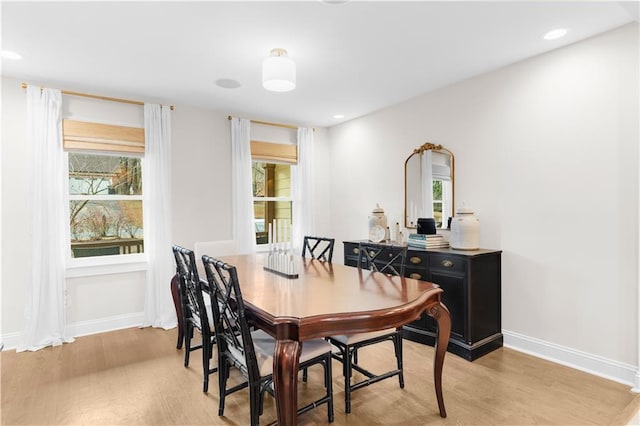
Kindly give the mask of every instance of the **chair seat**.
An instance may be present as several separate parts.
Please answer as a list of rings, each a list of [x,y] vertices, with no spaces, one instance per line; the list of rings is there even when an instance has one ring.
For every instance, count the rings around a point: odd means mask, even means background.
[[[394,328],[387,329],[376,331],[363,333],[359,333],[348,335],[344,335],[330,336],[331,339],[336,341],[345,345],[351,345],[355,344],[371,339],[389,334],[394,334],[397,330]]]
[[[252,339],[254,344],[256,358],[261,376],[267,376],[272,374],[273,370],[273,357],[276,340],[267,333],[262,330],[256,330],[251,332]],[[303,363],[331,351],[333,346],[323,339],[314,339],[302,342],[302,350],[300,356],[299,362]],[[236,360],[246,367],[245,361],[245,357],[231,346],[230,351]]]

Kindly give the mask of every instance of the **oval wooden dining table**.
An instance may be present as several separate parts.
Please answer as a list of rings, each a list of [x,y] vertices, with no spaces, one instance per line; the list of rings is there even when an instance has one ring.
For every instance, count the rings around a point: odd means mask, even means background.
[[[224,261],[236,267],[247,314],[251,322],[276,338],[273,369],[278,423],[282,425],[295,425],[297,421],[297,390],[299,357],[302,343],[306,340],[334,335],[358,333],[402,326],[420,317],[424,311],[437,321],[438,332],[434,361],[434,384],[440,416],[447,417],[442,392],[442,375],[444,359],[450,335],[451,323],[449,312],[441,301],[442,290],[436,284],[398,276],[393,276],[338,264],[333,264],[311,259],[295,258],[297,278],[288,278],[263,269],[265,255],[259,254],[219,257]],[[177,279],[172,281],[172,292],[177,303]],[[179,312],[179,302],[175,308]]]

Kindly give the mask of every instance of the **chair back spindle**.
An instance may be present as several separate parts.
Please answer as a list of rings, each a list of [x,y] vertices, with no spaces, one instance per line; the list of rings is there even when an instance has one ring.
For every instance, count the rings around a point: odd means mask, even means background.
[[[321,237],[304,236],[302,257],[306,257],[307,251],[312,259],[316,259],[330,263],[332,262],[333,251],[335,239],[331,238]]]
[[[396,246],[383,244],[367,243],[359,243],[359,252],[358,267],[364,264],[368,265],[370,270],[393,275],[403,276],[405,266],[407,251],[407,246]]]

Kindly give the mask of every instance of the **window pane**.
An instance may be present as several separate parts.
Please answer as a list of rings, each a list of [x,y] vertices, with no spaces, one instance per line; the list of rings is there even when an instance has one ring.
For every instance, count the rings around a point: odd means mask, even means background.
[[[262,197],[266,196],[266,188],[265,184],[266,180],[265,173],[265,163],[259,162],[254,162],[252,170],[252,177],[253,197]]]
[[[266,220],[265,221],[266,210],[266,206],[267,202],[254,202],[254,231],[256,235],[256,244],[266,244],[268,241],[268,226],[265,226]]]
[[[254,219],[256,238],[256,244],[268,244],[268,224],[273,222],[274,218],[283,228],[285,223],[288,230],[287,235],[282,235],[277,239],[280,241],[290,241],[290,233],[292,218],[292,205],[291,201],[254,201]]]
[[[434,220],[436,221],[436,227],[438,228],[442,228],[442,202],[434,202],[433,205]]]
[[[70,152],[69,157],[69,193],[73,195],[79,194],[84,195],[106,195],[110,194],[123,195],[142,195],[141,159],[134,157],[100,155]]]
[[[143,212],[141,200],[97,201],[82,200],[71,200],[70,205],[70,233],[72,257],[81,257],[139,253],[143,253]]]
[[[252,177],[253,197],[291,197],[290,170],[291,165],[285,164],[279,164],[260,162],[254,162],[252,169]]]
[[[434,178],[433,183],[433,188],[432,186],[433,192],[433,200],[442,200],[442,193],[443,195],[442,188],[442,181],[440,180],[435,180]]]

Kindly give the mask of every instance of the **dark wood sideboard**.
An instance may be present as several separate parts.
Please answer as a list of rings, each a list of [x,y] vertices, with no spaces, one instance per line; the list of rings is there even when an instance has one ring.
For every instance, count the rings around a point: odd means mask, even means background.
[[[444,291],[442,298],[443,303],[450,310],[452,326],[448,351],[471,361],[502,346],[503,338],[501,331],[501,250],[482,249],[470,251],[449,249],[424,249],[409,247],[405,267],[405,276],[438,284]],[[434,346],[436,333],[436,322],[424,313],[421,318],[403,327],[403,336],[410,340]],[[344,265],[357,267],[359,257],[358,246],[360,241],[344,241]],[[363,260],[362,267],[368,269],[368,265]]]

